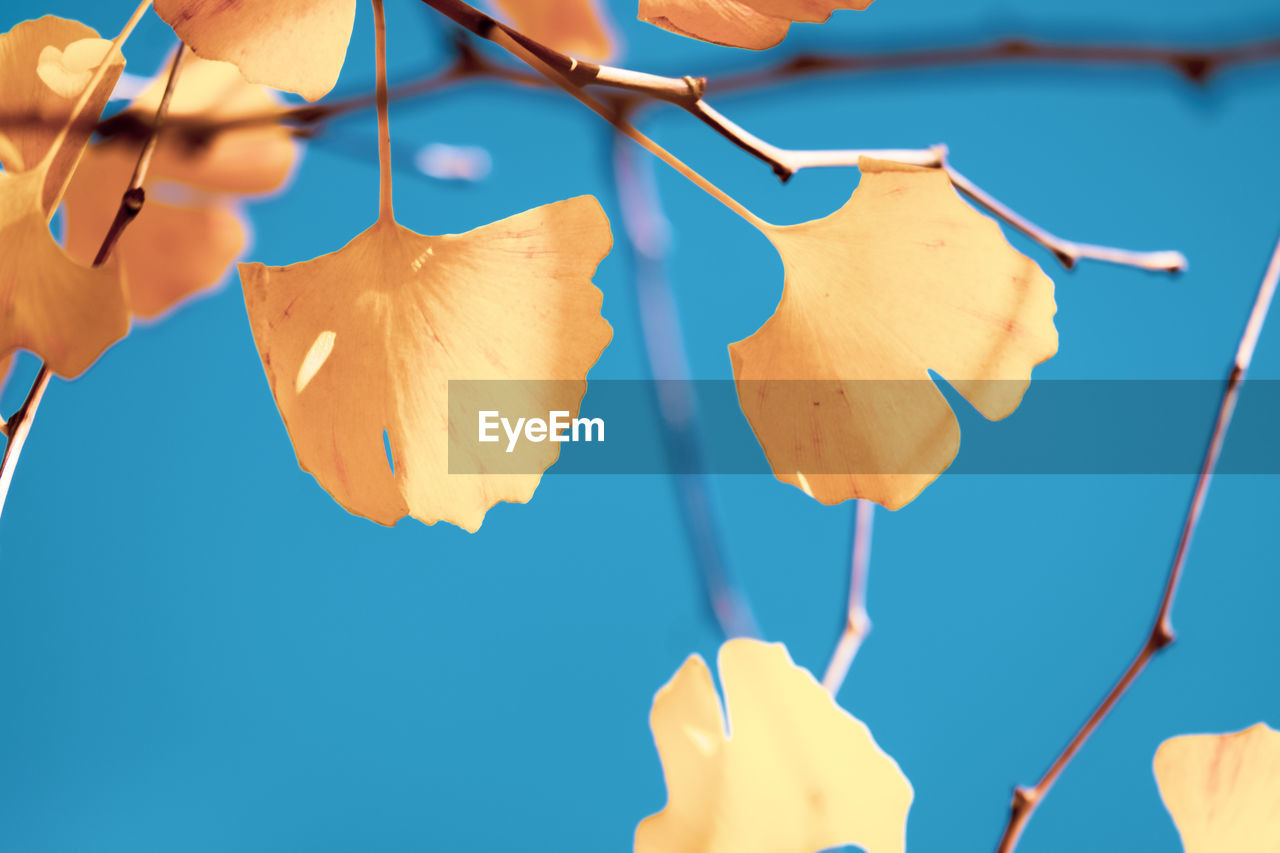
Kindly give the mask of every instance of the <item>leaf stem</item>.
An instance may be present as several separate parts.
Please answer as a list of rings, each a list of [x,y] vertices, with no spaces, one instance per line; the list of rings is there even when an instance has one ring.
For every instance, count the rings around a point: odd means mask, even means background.
[[[1220,403],[1215,422],[1182,526],[1176,549],[1162,593],[1158,610],[1150,633],[1135,657],[1100,703],[1034,786],[1016,788],[1010,815],[998,847],[998,853],[1013,853],[1028,821],[1056,780],[1094,731],[1138,677],[1153,657],[1173,642],[1172,609],[1194,533],[1202,513],[1212,479],[1232,418],[1239,393],[1280,280],[1280,241],[1277,241],[1240,340]]]
[[[144,182],[167,114],[186,51],[185,45],[180,43],[171,62],[166,86],[148,136],[143,145],[128,186],[122,195],[116,214],[95,256],[92,266],[97,268],[107,262],[122,233],[137,216],[145,202]],[[52,373],[47,364],[42,364],[22,405],[5,423],[8,440],[0,460],[0,517],[3,510],[18,461],[33,424],[39,405],[49,385]],[[146,0],[114,45],[113,51],[117,49],[150,3]],[[100,68],[105,68],[110,62],[110,52]],[[90,87],[98,85],[91,80]]]
[[[853,661],[863,641],[872,628],[866,609],[866,596],[874,518],[874,502],[859,498],[856,503],[850,562],[850,585],[845,625],[822,680],[822,685],[833,698],[838,694]]]
[[[372,0],[375,38],[376,102],[378,122],[378,144],[380,173],[379,194],[379,221],[393,222],[392,184],[389,119],[389,103],[386,62],[386,30],[383,0]]]

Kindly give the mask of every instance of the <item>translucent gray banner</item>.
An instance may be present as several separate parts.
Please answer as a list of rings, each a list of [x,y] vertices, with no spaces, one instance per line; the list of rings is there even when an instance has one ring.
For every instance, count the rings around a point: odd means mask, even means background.
[[[788,453],[798,453],[796,467],[808,474],[925,474],[936,453],[882,452],[884,446],[940,445],[953,435],[948,409],[958,423],[959,447],[949,474],[1191,474],[1199,468],[1225,382],[1190,380],[1036,380],[1029,385],[1017,410],[1001,420],[989,421],[968,402],[1016,401],[1024,383],[984,382],[962,384],[964,396],[951,386],[926,380],[732,382],[728,380],[678,381],[596,380],[589,382],[452,380],[449,384],[450,474],[537,474],[555,459],[549,474],[767,474],[772,468],[739,403],[739,391],[751,401],[776,463],[786,467]],[[1280,474],[1280,380],[1246,381],[1218,470],[1221,474]],[[698,450],[665,441],[659,412],[697,432]],[[815,457],[811,452],[815,439],[828,449]]]

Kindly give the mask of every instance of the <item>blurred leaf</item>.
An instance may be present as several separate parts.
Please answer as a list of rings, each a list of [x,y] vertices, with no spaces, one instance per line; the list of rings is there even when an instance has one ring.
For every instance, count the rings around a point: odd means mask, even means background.
[[[570,382],[519,385],[534,409],[576,411],[586,387],[585,376],[611,338],[611,327],[600,315],[602,294],[589,280],[612,243],[608,222],[597,201],[583,196],[539,207],[460,235],[422,236],[384,217],[337,252],[285,267],[239,265],[252,330],[272,389],[301,465],[347,510],[389,526],[407,514],[429,524],[444,519],[474,532],[498,501],[528,502],[544,470],[559,456],[557,443],[530,444],[538,473],[449,474],[450,446],[469,443],[451,433],[448,380],[574,380]]]
[[[1057,352],[1053,284],[1033,261],[1011,248],[994,221],[976,212],[958,197],[944,172],[863,158],[861,183],[845,206],[825,218],[790,226],[763,226],[782,258],[787,280],[777,310],[755,334],[729,347],[741,405],[777,476],[826,504],[864,497],[895,510],[913,499],[951,463],[959,448],[959,428],[953,411],[930,379],[929,370],[938,371],[988,419],[1000,419],[1015,411],[1030,381],[1031,369]]]
[[[207,140],[193,143],[179,131],[162,131],[145,184],[147,202],[115,247],[133,314],[154,317],[185,298],[217,284],[246,244],[246,232],[238,196],[274,191],[287,179],[298,153],[289,131],[277,123],[258,123],[216,133]],[[124,137],[107,140],[89,147],[66,195],[66,248],[77,260],[90,261],[113,218],[145,139]],[[247,83],[232,64],[186,56],[169,107],[169,123],[196,117],[213,125],[268,115],[279,108],[279,98],[262,87]],[[153,120],[169,74],[167,65],[125,113],[145,128]]]
[[[0,358],[21,347],[35,353],[58,375],[71,378],[83,372],[109,345],[128,333],[128,318],[119,273],[114,263],[94,269],[76,263],[55,241],[47,226],[65,179],[71,173],[125,62],[119,53],[107,58],[110,45],[82,23],[51,17],[20,23],[0,38],[0,80],[4,80],[0,111],[22,118],[5,133],[0,155],[6,171],[0,174]],[[71,125],[73,110],[99,63],[109,61],[108,71],[89,96],[78,123]]]
[[[4,80],[0,101],[0,112],[13,118],[0,129],[0,165],[11,172],[33,169],[43,160],[60,132],[68,125],[72,111],[97,65],[102,61],[110,44],[89,27],[77,21],[48,16],[19,23],[0,38],[0,80]],[[72,127],[48,167],[48,179],[41,201],[47,211],[64,181],[74,169],[123,68],[124,58],[117,55],[110,69],[91,96],[83,114],[85,120]]]
[[[1154,769],[1161,796],[1179,830],[1186,853],[1273,853],[1280,850],[1280,733],[1261,723],[1242,731],[1220,735],[1194,735],[1171,738],[1159,746],[1154,761]]]
[[[784,39],[792,22],[825,22],[834,10],[841,9],[865,10],[873,0],[854,0],[850,2],[831,2],[827,0],[639,0],[639,19],[675,33],[722,45],[760,50],[775,46]]]
[[[700,656],[691,656],[656,696],[650,718],[667,785],[668,803],[663,811],[642,821],[636,831],[635,850],[639,853],[803,853],[854,843],[869,853],[903,853],[907,818],[913,795],[911,785],[892,758],[879,748],[866,726],[837,705],[811,674],[793,663],[784,646],[741,638],[728,641],[720,648],[718,665],[728,714],[727,727],[710,673]]]
[[[233,62],[248,81],[300,94],[308,100],[316,100],[331,91],[342,69],[355,18],[355,0],[234,0],[212,3],[201,0],[155,0],[154,10],[200,57]]]
[[[502,17],[522,33],[545,45],[580,58],[597,61],[607,61],[617,53],[617,42],[608,18],[597,0],[492,0]]]

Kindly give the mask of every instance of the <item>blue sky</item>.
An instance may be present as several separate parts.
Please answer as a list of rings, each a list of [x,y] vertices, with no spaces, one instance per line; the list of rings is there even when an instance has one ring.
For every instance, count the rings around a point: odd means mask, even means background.
[[[158,325],[140,326],[79,380],[51,387],[0,521],[0,848],[18,851],[626,851],[636,823],[666,799],[646,719],[653,693],[691,652],[712,658],[720,637],[706,614],[671,484],[658,477],[549,476],[529,505],[494,508],[478,535],[406,520],[389,530],[347,514],[297,466],[250,335],[235,277]],[[1268,155],[1280,126],[1280,68],[1231,70],[1201,90],[1161,71],[1008,66],[822,78],[717,100],[718,108],[772,142],[793,147],[911,147],[946,141],[960,170],[1024,214],[1069,238],[1140,248],[1180,248],[1192,266],[1177,279],[1088,263],[1067,274],[1046,253],[1011,235],[1056,281],[1061,350],[1037,378],[1213,379],[1223,376],[1280,223],[1280,161]],[[839,697],[901,764],[917,790],[907,838],[912,851],[994,850],[1014,783],[1032,783],[1145,638],[1191,488],[1191,477],[945,477],[899,513],[878,513],[869,604],[875,627]],[[1280,649],[1274,638],[1280,481],[1236,475],[1215,481],[1174,616],[1180,642],[1154,663],[1061,779],[1024,836],[1023,853],[1179,848],[1149,770],[1156,746],[1169,735],[1280,723]],[[610,180],[609,129],[559,94],[479,83],[391,110],[398,152],[432,142],[483,146],[494,158],[491,177],[473,187],[441,184],[404,171],[395,183],[398,220],[424,233],[459,232],[541,203],[595,193],[621,232]],[[786,643],[797,662],[821,673],[843,620],[851,507],[823,507],[767,477],[718,477],[711,485],[730,558],[768,638]],[[1280,30],[1269,0],[1218,3],[880,0],[867,13],[840,13],[827,28],[797,27],[783,49],[872,49],[945,42],[988,33],[1210,43]],[[762,236],[662,166],[658,185],[674,231],[671,273],[695,377],[729,378],[728,344],[753,332],[776,305],[782,266]],[[254,207],[252,260],[283,264],[336,249],[373,221],[377,200],[372,112],[338,123],[309,148],[289,192]],[[645,129],[768,220],[786,223],[823,216],[844,201],[858,178],[854,169],[803,172],[786,185],[682,113],[647,115]],[[634,67],[682,75],[750,66],[761,58],[689,42],[635,23],[630,5],[613,3]],[[635,379],[646,375],[626,253],[619,245],[596,275],[615,338],[591,377]],[[420,3],[389,2],[391,75],[400,80],[442,61],[440,25]],[[12,0],[0,25],[52,11],[114,33],[133,3]],[[362,3],[340,92],[372,86],[370,14]],[[129,44],[130,71],[150,74],[172,46],[172,35],[152,17]],[[1258,349],[1253,376],[1280,379],[1280,344],[1270,328]],[[26,357],[2,400],[10,413],[35,365]]]

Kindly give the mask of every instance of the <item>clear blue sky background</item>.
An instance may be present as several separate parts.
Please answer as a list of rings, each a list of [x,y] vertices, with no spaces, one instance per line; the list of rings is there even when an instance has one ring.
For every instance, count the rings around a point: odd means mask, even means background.
[[[255,352],[235,280],[157,325],[138,328],[78,381],[51,387],[0,524],[0,849],[8,851],[628,851],[636,821],[664,805],[664,785],[646,721],[652,694],[692,651],[713,657],[720,637],[706,616],[669,485],[659,477],[548,477],[529,506],[498,506],[477,535],[407,521],[389,530],[343,512],[297,465]],[[1092,264],[1066,274],[1043,252],[1014,237],[1056,279],[1061,352],[1037,377],[1215,378],[1223,375],[1280,222],[1280,66],[1232,71],[1199,90],[1166,72],[1006,66],[828,78],[720,100],[719,107],[769,140],[795,147],[950,145],[958,168],[1027,215],[1075,239],[1186,252],[1192,270],[1177,280]],[[945,477],[901,513],[878,513],[869,604],[875,627],[840,697],[900,763],[917,790],[908,833],[912,851],[993,850],[1015,782],[1031,783],[1127,662],[1146,634],[1192,479],[1172,477]],[[1180,849],[1150,774],[1155,746],[1171,734],[1280,723],[1278,478],[1234,477],[1215,482],[1176,610],[1179,643],[1155,663],[1062,778],[1024,836],[1024,853]],[[424,233],[458,232],[538,204],[586,192],[598,195],[621,231],[609,182],[608,129],[564,96],[482,85],[392,109],[398,151],[434,141],[487,147],[496,165],[487,182],[459,188],[403,173],[396,186],[399,220]],[[1207,42],[1280,30],[1272,1],[878,0],[869,13],[840,13],[828,28],[797,27],[786,46],[884,48],[1000,32]],[[714,482],[729,549],[768,638],[786,642],[797,662],[821,672],[841,624],[851,509],[822,507],[764,476]],[[728,378],[727,344],[753,332],[777,303],[782,267],[764,238],[665,169],[658,174],[675,237],[672,270],[695,376]],[[376,180],[372,113],[342,123],[309,150],[288,194],[255,207],[253,259],[283,264],[335,249],[374,219]],[[769,220],[793,222],[826,214],[844,200],[858,178],[854,169],[803,173],[785,187],[700,125],[673,111],[646,121],[653,134]],[[633,5],[616,2],[631,65],[680,75],[748,65],[760,58],[694,43],[633,23]],[[640,378],[645,372],[626,254],[616,248],[596,276],[616,336],[592,377]],[[441,60],[439,25],[420,3],[390,0],[392,75],[400,80]],[[10,0],[0,25],[54,11],[114,33],[133,1]],[[363,2],[340,90],[363,91],[372,85],[370,13]],[[152,18],[129,45],[130,71],[152,73],[172,44],[169,32]],[[1263,337],[1254,375],[1280,379],[1280,323]],[[2,400],[10,413],[34,368],[27,356]]]

